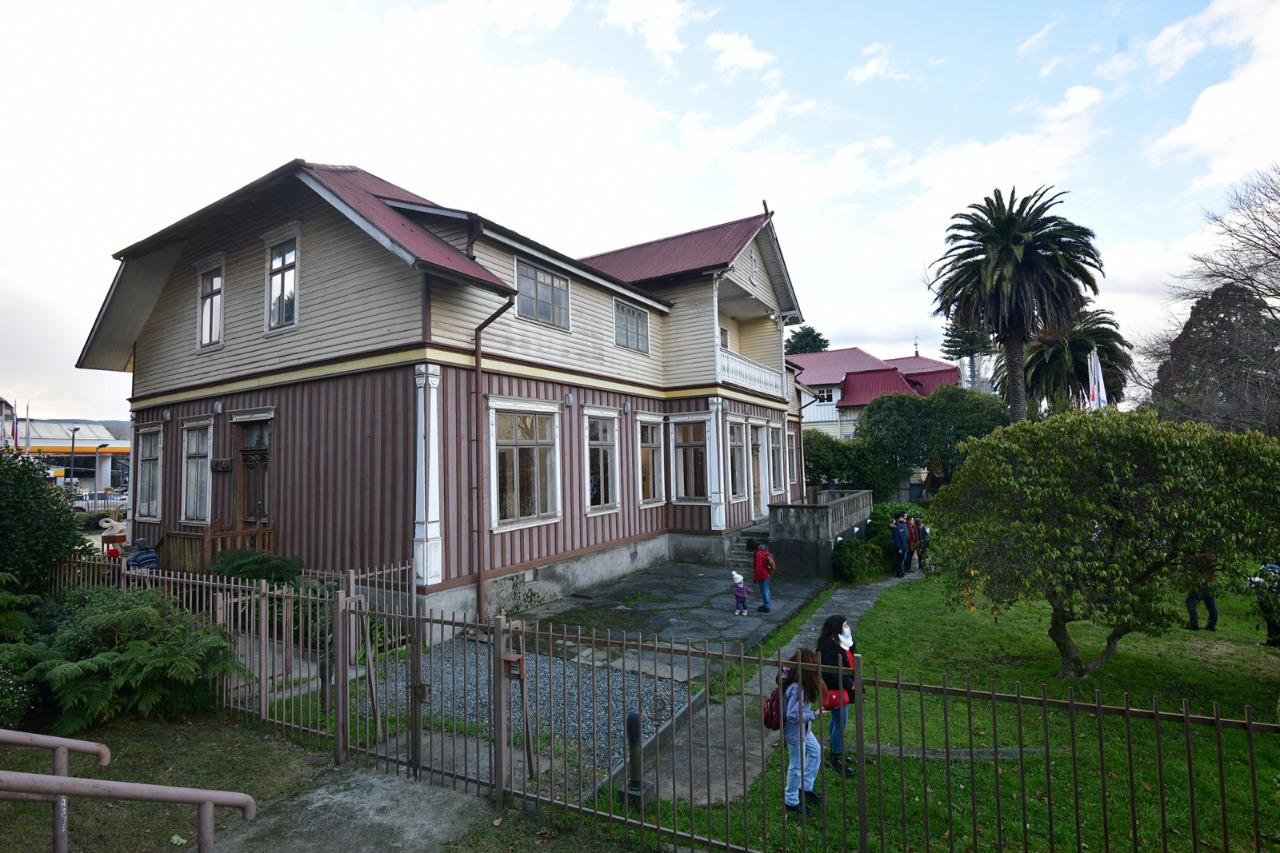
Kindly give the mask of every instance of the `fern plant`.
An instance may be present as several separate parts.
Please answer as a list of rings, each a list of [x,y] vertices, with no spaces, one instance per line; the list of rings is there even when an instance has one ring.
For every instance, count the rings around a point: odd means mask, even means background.
[[[45,690],[59,713],[52,729],[59,734],[71,734],[125,714],[173,716],[209,709],[213,706],[213,679],[244,672],[224,635],[178,607],[158,591],[99,589],[73,591],[61,607],[49,613],[48,633],[33,643],[10,647],[28,666],[27,677]]]
[[[19,640],[32,625],[33,621],[29,612],[40,603],[39,596],[32,594],[24,594],[18,591],[19,580],[15,574],[0,570],[0,641],[8,641]]]

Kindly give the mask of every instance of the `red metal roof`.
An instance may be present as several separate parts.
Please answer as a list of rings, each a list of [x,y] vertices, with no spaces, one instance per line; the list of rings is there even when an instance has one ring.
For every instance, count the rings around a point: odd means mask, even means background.
[[[635,283],[713,269],[729,265],[768,221],[768,216],[762,213],[754,216],[579,259],[591,266],[619,279]]]
[[[887,359],[888,363],[898,368],[908,379],[922,396],[927,396],[939,387],[948,386],[958,386],[960,382],[959,368],[954,364],[918,355],[907,357]]]
[[[896,367],[905,374],[909,375],[946,370],[959,371],[955,364],[917,355],[912,356],[886,359],[887,363]]]
[[[880,395],[895,393],[916,394],[917,392],[896,368],[889,367],[885,369],[850,373],[844,377],[838,408],[865,406]]]
[[[505,293],[515,292],[487,269],[430,232],[416,224],[397,210],[387,205],[384,200],[398,201],[434,206],[433,202],[387,182],[376,176],[355,167],[303,163],[301,170],[310,175],[389,239],[425,265],[475,281]]]
[[[855,346],[820,352],[794,354],[786,357],[801,367],[802,371],[798,377],[799,381],[808,386],[833,385],[842,383],[847,374],[865,371],[892,369],[892,365]]]

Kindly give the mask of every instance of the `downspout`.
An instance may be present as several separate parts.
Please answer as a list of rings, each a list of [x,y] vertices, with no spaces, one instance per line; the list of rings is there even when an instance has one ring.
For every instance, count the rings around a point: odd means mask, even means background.
[[[485,466],[488,444],[484,439],[485,412],[484,375],[482,360],[482,334],[487,327],[515,305],[515,298],[513,294],[508,296],[507,301],[477,327],[474,333],[475,428],[474,433],[476,443],[475,448],[476,479],[473,483],[474,553],[476,570],[477,619],[483,620],[485,616],[485,605],[484,580],[485,562],[482,544],[483,539],[485,491],[481,487],[486,477]]]

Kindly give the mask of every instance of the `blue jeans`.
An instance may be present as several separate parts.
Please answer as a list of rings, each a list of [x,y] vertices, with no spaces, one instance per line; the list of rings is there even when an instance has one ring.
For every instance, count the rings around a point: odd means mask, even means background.
[[[831,752],[837,755],[843,754],[844,750],[843,745],[844,734],[848,719],[848,705],[829,711],[829,741]]]
[[[761,592],[762,602],[762,607],[767,609],[771,608],[771,578],[762,579],[758,584]]]
[[[911,566],[911,562],[912,552],[909,550],[904,550],[901,555],[899,569],[899,574],[902,575],[909,573]]]
[[[803,740],[803,751],[800,743],[787,743],[788,763],[784,801],[787,805],[799,805],[801,788],[806,791],[812,791],[821,762],[821,747],[810,728]]]

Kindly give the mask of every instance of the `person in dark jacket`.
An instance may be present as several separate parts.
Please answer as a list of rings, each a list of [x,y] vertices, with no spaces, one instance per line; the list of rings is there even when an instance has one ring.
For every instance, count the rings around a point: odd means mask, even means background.
[[[920,571],[924,574],[925,568],[925,563],[929,545],[929,533],[928,528],[923,524],[923,519],[916,517],[915,520],[919,533],[919,539],[918,558]]]
[[[1216,600],[1212,586],[1203,586],[1192,589],[1187,595],[1184,601],[1189,617],[1189,622],[1187,626],[1189,630],[1199,630],[1198,609],[1198,603],[1203,602],[1209,617],[1205,628],[1209,631],[1216,631],[1216,626],[1218,619]]]
[[[851,703],[854,697],[854,674],[856,646],[850,627],[844,615],[836,614],[828,617],[823,623],[817,643],[817,648],[823,668],[822,678],[825,690],[843,690]],[[828,764],[833,770],[847,777],[855,776],[856,771],[844,758],[844,736],[847,725],[849,704],[843,704],[830,710],[829,735],[830,750]]]
[[[901,512],[895,515],[894,522],[891,529],[893,546],[895,552],[897,577],[904,577],[908,569],[910,559],[909,540],[909,533],[905,520],[905,512]]]

